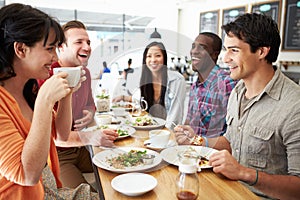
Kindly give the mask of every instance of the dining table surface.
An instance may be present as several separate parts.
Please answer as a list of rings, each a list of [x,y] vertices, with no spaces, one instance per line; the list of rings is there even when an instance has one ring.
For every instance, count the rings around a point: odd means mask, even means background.
[[[157,185],[153,190],[136,197],[127,196],[113,189],[111,182],[114,178],[121,174],[97,167],[101,188],[98,188],[106,200],[128,200],[132,199],[159,200],[166,200],[177,199],[176,194],[176,178],[179,172],[177,166],[170,164],[163,160],[160,164],[152,169],[141,172],[151,175],[157,179]],[[215,199],[213,200],[239,199],[250,200],[261,199],[240,182],[231,180],[230,180],[220,174],[217,174],[213,172],[212,168],[206,168],[197,173],[199,178],[199,194],[197,199],[206,200]],[[115,141],[116,147],[131,147],[148,148],[144,144],[145,140],[149,139],[148,135],[150,130],[137,130],[133,135]],[[102,151],[106,150],[108,149],[94,146],[92,148],[94,155]],[[171,130],[171,140],[174,140],[174,135]],[[160,154],[161,149],[157,150]]]

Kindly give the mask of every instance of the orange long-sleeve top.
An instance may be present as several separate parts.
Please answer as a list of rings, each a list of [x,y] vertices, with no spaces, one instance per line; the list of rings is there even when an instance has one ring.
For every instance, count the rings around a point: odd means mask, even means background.
[[[0,199],[44,199],[44,191],[42,183],[42,176],[39,182],[33,186],[23,186],[19,184],[24,183],[24,171],[21,160],[21,155],[24,143],[29,132],[31,124],[29,121],[24,118],[18,105],[14,98],[2,87],[0,85],[0,157]],[[59,179],[59,162],[53,138],[56,137],[56,133],[54,123],[55,113],[53,113],[53,118],[50,149],[47,162],[55,177],[58,188],[63,187]]]

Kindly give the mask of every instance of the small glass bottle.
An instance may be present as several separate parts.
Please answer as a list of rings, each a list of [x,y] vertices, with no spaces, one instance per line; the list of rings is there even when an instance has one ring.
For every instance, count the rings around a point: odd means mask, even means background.
[[[180,164],[179,167],[179,173],[176,179],[176,187],[177,185],[176,195],[178,200],[196,200],[198,196],[199,186],[199,182],[197,172],[197,167],[196,165],[192,165]]]

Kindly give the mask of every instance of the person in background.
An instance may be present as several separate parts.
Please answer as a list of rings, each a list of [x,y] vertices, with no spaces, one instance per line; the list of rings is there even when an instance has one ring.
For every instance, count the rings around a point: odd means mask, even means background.
[[[103,73],[110,73],[110,69],[107,67],[107,63],[105,60],[103,63],[103,69],[100,70],[99,79],[103,79],[102,78]]]
[[[175,58],[173,57],[171,57],[171,61],[170,68],[172,70],[176,70],[176,67],[174,61]]]
[[[56,47],[64,41],[64,34],[60,25],[47,14],[37,9],[27,5],[15,3],[0,8],[0,43],[1,47],[0,54],[0,141],[1,145],[0,152],[0,199],[35,199],[39,200],[46,199],[97,199],[98,195],[90,192],[90,185],[83,184],[75,189],[63,188],[59,176],[59,163],[54,141],[55,138],[66,141],[69,137],[70,129],[72,123],[72,93],[78,89],[85,78],[83,69],[81,80],[75,88],[71,89],[66,78],[68,73],[62,72],[51,77],[39,89],[37,79],[45,79],[49,77],[49,70],[52,62],[57,61]],[[53,107],[58,101],[58,108],[54,112]]]
[[[278,67],[271,65],[277,59],[281,40],[277,24],[272,18],[261,14],[248,13],[239,17],[234,21],[222,26],[226,34],[224,44],[225,52],[223,60],[229,67],[231,72],[230,76],[236,80],[240,80],[230,95],[227,110],[227,130],[224,135],[217,138],[210,138],[202,144],[221,150],[211,155],[209,163],[213,168],[214,172],[222,174],[229,179],[242,181],[254,192],[263,198],[282,199],[299,199],[300,195],[300,115],[300,87],[282,73]],[[184,126],[179,126],[175,128],[178,144],[188,144],[187,136],[194,136],[193,130]]]
[[[71,67],[82,66],[85,71],[86,81],[82,83],[82,84],[78,91],[74,92],[72,96],[72,104],[73,122],[71,135],[74,134],[78,134],[77,132],[88,126],[92,122],[94,121],[95,108],[94,100],[92,96],[90,71],[87,69],[88,62],[91,52],[90,40],[86,28],[82,22],[75,20],[68,22],[62,26],[65,35],[66,41],[59,46],[59,60],[51,65],[51,76],[53,73],[53,68],[62,67]],[[61,175],[60,177],[64,186],[74,188],[83,183],[87,183],[82,173],[89,173],[93,172],[92,163],[89,153],[85,146],[79,147],[72,147],[72,143],[65,143],[61,144],[60,141],[56,141],[61,171]],[[111,146],[114,140],[118,136],[111,133],[103,133],[103,138],[100,145]],[[43,84],[41,80],[39,84]]]
[[[113,102],[123,101],[127,101],[131,102],[135,99],[140,100],[141,96],[148,103],[148,107],[147,112],[153,116],[161,118],[166,119],[166,127],[172,128],[172,124],[182,123],[183,118],[184,114],[184,102],[186,94],[185,83],[184,77],[179,73],[174,71],[168,70],[167,65],[167,52],[163,43],[159,42],[151,42],[145,49],[143,55],[143,62],[141,75],[139,83],[140,87],[136,94],[132,96],[123,96],[125,95],[118,96],[113,99]]]
[[[132,69],[131,67],[132,63],[132,59],[130,57],[128,60],[128,67],[125,69],[124,70],[122,74],[122,75],[124,78],[126,82],[127,78],[127,74],[129,73],[133,73],[134,71],[133,67]]]
[[[198,75],[197,81],[192,84],[190,91],[188,109],[187,117],[185,123],[186,124],[191,126],[197,135],[209,137],[216,137],[224,134],[226,130],[226,125],[225,121],[227,104],[229,96],[237,81],[231,80],[229,71],[221,68],[216,64],[222,48],[222,41],[218,35],[208,32],[203,32],[197,36],[192,44],[192,47],[190,52],[192,68]]]

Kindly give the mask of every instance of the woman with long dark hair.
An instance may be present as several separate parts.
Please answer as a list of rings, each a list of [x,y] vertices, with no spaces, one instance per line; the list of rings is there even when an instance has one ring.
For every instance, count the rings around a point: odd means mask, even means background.
[[[140,82],[140,90],[135,94],[131,97],[125,96],[117,97],[112,101],[118,101],[122,100],[127,101],[131,101],[134,99],[139,99],[143,98],[148,104],[147,112],[153,116],[161,118],[166,119],[166,127],[172,128],[172,124],[181,124],[183,119],[184,113],[184,104],[186,93],[186,86],[184,78],[179,72],[172,71],[167,68],[167,52],[165,46],[160,42],[153,42],[146,46],[143,55],[143,62],[141,75]]]

